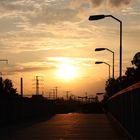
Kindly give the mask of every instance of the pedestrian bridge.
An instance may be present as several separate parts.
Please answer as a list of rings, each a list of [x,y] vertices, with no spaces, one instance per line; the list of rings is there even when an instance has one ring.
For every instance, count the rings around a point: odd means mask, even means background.
[[[112,120],[105,114],[86,114],[74,113],[71,113],[67,114],[58,114],[52,117],[50,120],[46,121],[42,121],[37,123],[20,125],[15,127],[7,128],[4,130],[6,134],[0,135],[0,140],[68,140],[96,140],[129,140],[127,136],[121,128],[115,124],[113,120]]]
[[[115,94],[111,97],[109,99],[106,103],[106,112],[94,113],[90,114],[89,112],[83,113],[75,113],[57,114],[52,117],[48,120],[43,120],[36,122],[36,121],[21,123],[17,125],[6,127],[0,127],[0,140],[63,140],[67,139],[72,140],[78,140],[76,139],[83,140],[127,140],[131,139],[138,140],[140,139],[139,129],[140,131],[140,82],[139,82]],[[30,106],[28,106],[29,109],[37,109]],[[41,109],[40,111],[35,111],[41,114]],[[25,109],[29,112],[30,110]],[[12,118],[12,116],[9,117]]]

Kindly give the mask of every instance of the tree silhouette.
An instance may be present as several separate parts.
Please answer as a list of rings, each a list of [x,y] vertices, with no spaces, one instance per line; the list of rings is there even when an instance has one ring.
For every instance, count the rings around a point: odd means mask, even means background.
[[[134,55],[136,56],[134,56],[132,61],[131,61],[134,66],[135,64],[136,68],[140,68],[140,52],[139,52]]]
[[[136,66],[134,67],[128,67],[126,71],[124,76],[122,76],[121,81],[119,79],[121,78],[114,79],[110,79],[106,81],[106,86],[105,88],[107,95],[108,98],[120,90],[125,88],[139,81],[140,81],[140,52],[136,53],[131,62],[132,62],[132,65]]]
[[[113,78],[109,79],[107,82],[106,80],[106,85],[105,89],[108,96],[109,98],[111,96],[119,90],[119,80],[118,79],[114,79]]]
[[[2,76],[1,78],[0,76],[0,95],[7,96],[13,95],[16,94],[16,89],[14,88],[13,87],[12,81],[8,79],[3,80]]]
[[[134,74],[135,81],[140,81],[140,52],[139,52],[134,55],[136,56],[134,56],[132,61],[131,61],[134,66],[135,64],[136,69],[135,67],[135,76]]]
[[[136,70],[135,71],[134,67],[128,67],[125,73],[125,75],[129,78],[134,78],[134,77]]]
[[[2,95],[4,88],[3,90],[4,85],[3,84],[3,80],[1,76],[0,79],[0,92]]]

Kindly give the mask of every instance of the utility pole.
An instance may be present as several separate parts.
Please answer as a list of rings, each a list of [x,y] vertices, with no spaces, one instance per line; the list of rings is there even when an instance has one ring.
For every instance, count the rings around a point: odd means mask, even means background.
[[[36,95],[39,95],[39,80],[37,75],[36,78]]]
[[[58,87],[56,85],[55,90],[55,97],[57,100],[58,94]]]
[[[85,92],[85,97],[86,103],[88,99],[87,92]]]
[[[35,80],[34,78],[35,82],[36,94],[37,95],[39,95],[39,91],[40,85],[43,83],[38,82],[42,80],[40,79],[39,81],[39,77],[43,77],[41,76],[35,76]]]
[[[66,99],[68,100],[69,99],[69,95],[70,91],[66,91]]]
[[[20,87],[21,93],[22,98],[23,96],[23,79],[22,76],[20,80],[21,85],[21,89]]]
[[[53,91],[53,100],[57,99],[56,98],[56,89],[52,89]]]

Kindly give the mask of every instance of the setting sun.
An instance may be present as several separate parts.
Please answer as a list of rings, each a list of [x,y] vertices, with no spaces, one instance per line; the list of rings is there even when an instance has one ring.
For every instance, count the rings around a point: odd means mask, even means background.
[[[57,76],[61,79],[66,80],[71,80],[77,77],[77,72],[76,67],[72,66],[74,65],[68,64],[60,64],[57,72]]]

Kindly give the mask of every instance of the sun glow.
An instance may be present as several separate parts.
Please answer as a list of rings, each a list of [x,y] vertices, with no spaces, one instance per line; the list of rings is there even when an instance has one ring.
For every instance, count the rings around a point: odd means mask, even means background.
[[[62,63],[64,64],[60,64],[58,69],[57,74],[60,79],[67,80],[71,80],[76,78],[77,76],[77,72],[76,67],[72,66],[74,65],[68,64]]]

